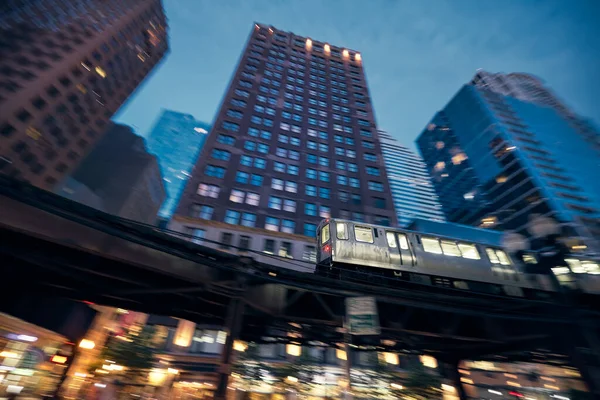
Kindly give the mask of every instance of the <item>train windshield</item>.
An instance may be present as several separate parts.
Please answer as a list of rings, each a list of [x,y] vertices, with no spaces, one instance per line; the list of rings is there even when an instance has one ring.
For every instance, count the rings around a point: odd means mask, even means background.
[[[330,226],[331,225],[327,224],[323,226],[321,233],[321,244],[323,244],[330,240]]]

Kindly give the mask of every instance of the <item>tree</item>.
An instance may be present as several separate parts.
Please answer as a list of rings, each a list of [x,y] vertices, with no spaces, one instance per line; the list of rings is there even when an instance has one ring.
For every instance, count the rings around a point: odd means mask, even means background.
[[[150,326],[144,326],[143,330],[135,329],[131,329],[124,335],[110,337],[101,354],[100,364],[106,364],[106,360],[111,361],[126,368],[126,376],[131,380],[133,380],[146,371],[152,368],[155,359],[156,349],[152,342],[155,330]]]

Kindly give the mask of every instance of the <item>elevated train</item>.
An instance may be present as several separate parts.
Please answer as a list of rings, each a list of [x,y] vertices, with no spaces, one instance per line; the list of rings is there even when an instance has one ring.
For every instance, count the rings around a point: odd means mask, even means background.
[[[519,260],[515,259],[500,247],[482,243],[461,241],[454,238],[339,219],[325,219],[319,225],[317,233],[317,273],[342,279],[363,280],[372,274],[387,276],[398,280],[465,290],[523,297],[529,297],[534,292],[555,290],[549,278],[545,276],[523,273],[525,263],[537,264],[536,253],[527,253]],[[597,260],[574,256],[565,259],[565,264],[552,269],[562,286],[575,287],[587,293],[600,294],[600,266]],[[574,280],[574,276],[585,278]]]
[[[499,246],[483,240],[466,241],[441,235],[375,225],[340,219],[324,219],[318,227],[316,240],[300,235],[184,217],[175,217],[169,228],[195,236],[189,239],[200,245],[235,254],[243,255],[263,264],[341,279],[393,286],[402,282],[513,296],[536,297],[542,292],[554,291],[553,285],[548,277],[524,273],[524,263],[537,263],[535,253],[526,254],[521,261],[516,259]],[[553,269],[563,286],[572,287],[576,284],[586,293],[600,294],[600,263],[596,260],[580,256],[567,257],[564,265]],[[573,280],[574,276],[586,279]]]

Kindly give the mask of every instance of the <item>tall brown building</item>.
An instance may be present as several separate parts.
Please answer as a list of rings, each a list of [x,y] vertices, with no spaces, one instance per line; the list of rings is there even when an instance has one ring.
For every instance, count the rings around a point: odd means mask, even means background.
[[[189,181],[177,211],[178,215],[313,237],[318,224],[325,217],[339,217],[386,225],[395,224],[396,219],[360,53],[256,23],[253,29],[192,177]]]
[[[9,0],[0,7],[0,117],[0,172],[22,179],[50,191],[66,175],[73,170],[106,129],[109,120],[168,50],[166,20],[160,0]]]

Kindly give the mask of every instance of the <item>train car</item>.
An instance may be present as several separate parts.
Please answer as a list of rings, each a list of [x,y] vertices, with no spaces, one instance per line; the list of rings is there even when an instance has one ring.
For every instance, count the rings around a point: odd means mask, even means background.
[[[500,247],[472,241],[465,241],[454,238],[339,219],[325,219],[319,225],[317,233],[317,273],[335,277],[368,281],[371,277],[381,275],[401,281],[429,285],[522,297],[533,291],[552,291],[553,287],[549,277],[525,274],[521,270],[521,260],[515,260]],[[572,285],[571,275],[586,274],[585,279],[577,279],[581,289],[589,293],[600,293],[600,268],[597,261],[573,257],[564,261],[565,265],[553,269],[563,285]],[[524,262],[536,263],[535,254],[526,254]]]

